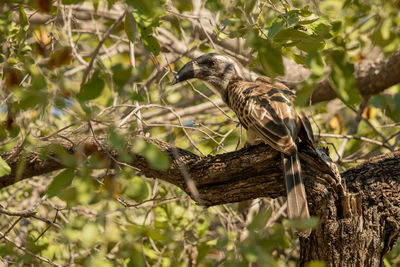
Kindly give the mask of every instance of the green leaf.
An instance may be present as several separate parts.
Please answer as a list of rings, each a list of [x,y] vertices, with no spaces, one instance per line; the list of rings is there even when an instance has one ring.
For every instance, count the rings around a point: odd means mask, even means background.
[[[253,10],[256,3],[256,0],[248,0],[244,2],[245,11],[246,15],[249,15]]]
[[[280,75],[284,75],[284,68],[282,56],[281,49],[282,48],[274,46],[269,42],[265,42],[264,46],[259,47],[258,54],[258,59],[267,75],[274,77],[275,76]]]
[[[296,43],[296,47],[301,50],[306,52],[310,52],[315,51],[322,49],[325,45],[325,43],[320,37],[316,37],[309,40],[303,40]]]
[[[75,174],[74,169],[70,168],[68,168],[63,171],[56,176],[51,183],[48,188],[46,194],[50,197],[56,196],[59,193],[70,185],[73,179]]]
[[[306,60],[307,66],[310,68],[314,75],[321,76],[324,74],[324,66],[323,64],[321,55],[317,52],[316,51],[312,51],[307,55]]]
[[[94,99],[98,97],[102,92],[104,88],[105,84],[105,83],[99,71],[96,70],[91,78],[91,79],[81,86],[81,90],[80,91],[76,96],[80,101],[86,101]]]
[[[305,85],[303,88],[298,91],[297,90],[296,97],[294,103],[297,106],[306,106],[309,102],[310,97],[314,89],[314,84],[312,84],[312,86]]]
[[[124,28],[128,38],[133,43],[135,42],[136,32],[136,23],[134,18],[131,12],[126,12],[125,19],[125,23]]]
[[[160,26],[159,20],[164,11],[163,6],[165,1],[155,1],[130,0],[126,1],[132,6],[132,13],[134,20],[136,23],[137,32],[140,39],[145,48],[156,56],[160,53],[160,46],[156,38],[153,36],[154,32],[154,27]]]
[[[20,24],[22,27],[22,28],[27,25],[29,24],[27,17],[22,5],[20,5],[19,14],[19,20]]]
[[[400,120],[400,93],[398,93],[394,95],[386,94],[380,94],[373,96],[370,103],[375,107],[378,108],[382,109],[387,116],[391,118],[394,122],[399,122]]]
[[[11,169],[9,165],[8,165],[6,161],[4,161],[0,156],[0,177],[5,176],[3,175],[7,175],[11,173]]]
[[[109,145],[113,148],[118,149],[123,149],[126,145],[126,141],[124,137],[116,132],[114,130],[110,129],[109,135],[107,140]]]
[[[274,38],[276,34],[280,31],[285,24],[284,20],[283,20],[279,18],[280,19],[278,19],[274,21],[269,29],[268,34],[268,38],[270,39]]]
[[[311,229],[309,228],[314,228],[318,225],[319,221],[320,220],[316,217],[311,217],[307,219],[294,219],[287,222],[287,226],[301,231],[302,230]]]
[[[306,65],[306,57],[302,55],[291,52],[288,53],[292,56],[292,57],[294,61],[298,64],[304,65],[305,63]]]
[[[152,27],[146,27],[142,25],[139,25],[140,33],[140,39],[145,48],[150,52],[151,52],[156,56],[159,54],[160,50],[160,45],[155,37],[153,36],[154,32]]]
[[[149,189],[147,185],[143,180],[138,177],[134,177],[134,178],[129,180],[129,186],[123,194],[134,200],[138,202],[140,202],[148,198],[149,196]]]
[[[306,33],[302,31],[293,29],[294,28],[290,28],[281,31],[276,34],[274,38],[274,41],[279,42],[284,42],[296,40],[302,41],[303,40],[312,40],[313,38],[309,35]]]
[[[331,68],[330,78],[331,84],[338,96],[346,105],[353,107],[357,105],[362,102],[362,97],[356,85],[356,81],[354,75],[354,66],[350,63],[347,55],[344,51],[340,50],[335,50],[330,52],[329,57]]]
[[[158,170],[163,171],[165,171],[169,166],[170,162],[169,158],[166,153],[162,151],[155,145],[151,143],[146,142],[141,139],[137,139],[134,146],[134,151],[144,156],[151,167]]]
[[[118,64],[113,66],[112,66],[111,70],[112,70],[113,75],[112,77],[115,84],[118,92],[121,93],[126,83],[128,82],[132,75],[132,68],[128,66],[128,67],[125,68],[122,64]]]
[[[271,216],[272,214],[272,209],[268,208],[267,210],[260,211],[259,213],[255,215],[251,223],[249,224],[248,228],[251,232],[252,231],[258,230],[264,228],[267,222]]]
[[[312,261],[311,261],[307,263],[307,266],[310,267],[324,267],[327,265],[324,262],[316,260]]]

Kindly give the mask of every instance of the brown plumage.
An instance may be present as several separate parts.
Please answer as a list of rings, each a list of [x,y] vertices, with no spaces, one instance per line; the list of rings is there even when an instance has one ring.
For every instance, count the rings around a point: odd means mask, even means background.
[[[193,78],[197,78],[210,83],[219,93],[226,103],[236,114],[242,125],[246,128],[250,145],[261,141],[266,143],[282,153],[285,180],[288,202],[288,218],[308,218],[309,214],[304,186],[301,174],[301,168],[297,151],[296,141],[300,135],[304,142],[313,143],[313,137],[310,124],[304,114],[298,115],[294,109],[293,100],[295,96],[294,92],[281,83],[272,83],[269,78],[259,77],[254,82],[250,73],[230,57],[216,54],[206,54],[186,64],[177,74],[173,83]]]

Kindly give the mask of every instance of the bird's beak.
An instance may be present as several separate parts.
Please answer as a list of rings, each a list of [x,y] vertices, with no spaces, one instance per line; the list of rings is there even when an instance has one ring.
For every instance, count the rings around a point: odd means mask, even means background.
[[[174,78],[171,84],[173,85],[180,82],[194,78],[196,78],[196,75],[199,71],[199,67],[196,61],[194,60],[185,64],[179,71]]]

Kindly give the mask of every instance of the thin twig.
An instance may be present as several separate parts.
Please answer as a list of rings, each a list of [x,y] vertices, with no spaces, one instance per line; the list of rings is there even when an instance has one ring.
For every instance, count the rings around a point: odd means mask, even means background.
[[[49,264],[53,266],[60,267],[62,267],[62,265],[57,264],[48,259],[41,256],[37,255],[36,254],[21,246],[12,241],[11,239],[1,232],[0,233],[0,238],[3,238],[14,245],[16,247],[21,250],[25,253],[41,261]]]
[[[86,81],[89,74],[89,73],[93,67],[94,62],[102,46],[108,37],[111,33],[122,20],[124,18],[125,14],[125,12],[120,15],[120,16],[111,26],[104,34],[98,45],[95,50],[94,49],[93,55],[84,73],[81,84],[84,84]]]

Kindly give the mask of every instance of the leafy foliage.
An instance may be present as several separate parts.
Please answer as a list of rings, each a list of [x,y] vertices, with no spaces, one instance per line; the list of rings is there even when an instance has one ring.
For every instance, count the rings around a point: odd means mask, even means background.
[[[234,204],[208,208],[198,207],[180,190],[164,182],[145,178],[128,164],[133,160],[127,148],[131,145],[154,169],[162,171],[169,167],[169,156],[136,136],[146,134],[171,143],[200,155],[216,154],[243,147],[242,132],[232,113],[225,107],[206,106],[208,100],[216,101],[205,84],[194,82],[195,90],[169,85],[174,73],[196,53],[216,51],[233,55],[256,73],[277,78],[290,76],[294,71],[286,69],[288,59],[310,71],[307,79],[298,85],[296,105],[303,108],[309,104],[309,99],[316,85],[327,77],[339,98],[308,107],[318,133],[347,134],[353,126],[357,111],[362,118],[354,134],[383,141],[383,147],[357,140],[349,141],[341,155],[333,154],[342,168],[355,164],[354,156],[380,152],[399,147],[400,90],[398,85],[364,100],[356,84],[354,64],[366,59],[374,59],[377,50],[387,57],[399,48],[400,42],[399,1],[316,1],[310,6],[301,1],[211,0],[204,1],[204,6],[195,7],[187,0],[162,1],[122,0],[64,0],[60,1],[40,0],[0,0],[0,90],[2,97],[0,104],[0,153],[18,150],[21,156],[34,151],[44,163],[58,158],[66,168],[60,172],[25,180],[1,190],[0,202],[3,207],[19,210],[34,208],[38,215],[55,223],[59,228],[32,217],[18,219],[1,214],[0,227],[15,244],[1,238],[0,259],[16,266],[41,266],[44,261],[17,249],[17,243],[34,254],[61,265],[92,266],[243,266],[271,266],[294,265],[298,255],[292,227],[316,226],[316,220],[289,222],[282,218],[274,219],[272,207],[261,211],[246,225]],[[80,153],[73,154],[57,145],[49,145],[52,136],[62,136],[67,143],[69,134],[97,136],[106,132],[106,140],[95,139],[100,147],[111,147],[119,153],[117,159],[89,144],[70,144],[80,148]],[[398,244],[384,262],[389,266],[398,266],[400,250]],[[0,158],[0,179],[12,171],[4,159]],[[325,138],[318,142],[340,147],[343,139]],[[108,33],[110,26],[122,15],[124,20]],[[28,163],[23,160],[18,167],[17,178]],[[194,114],[189,106],[207,107]],[[311,262],[308,266],[325,266],[320,262]],[[120,166],[114,170],[108,169],[111,164]],[[270,201],[276,206],[280,201]],[[102,41],[101,49],[95,52]]]

